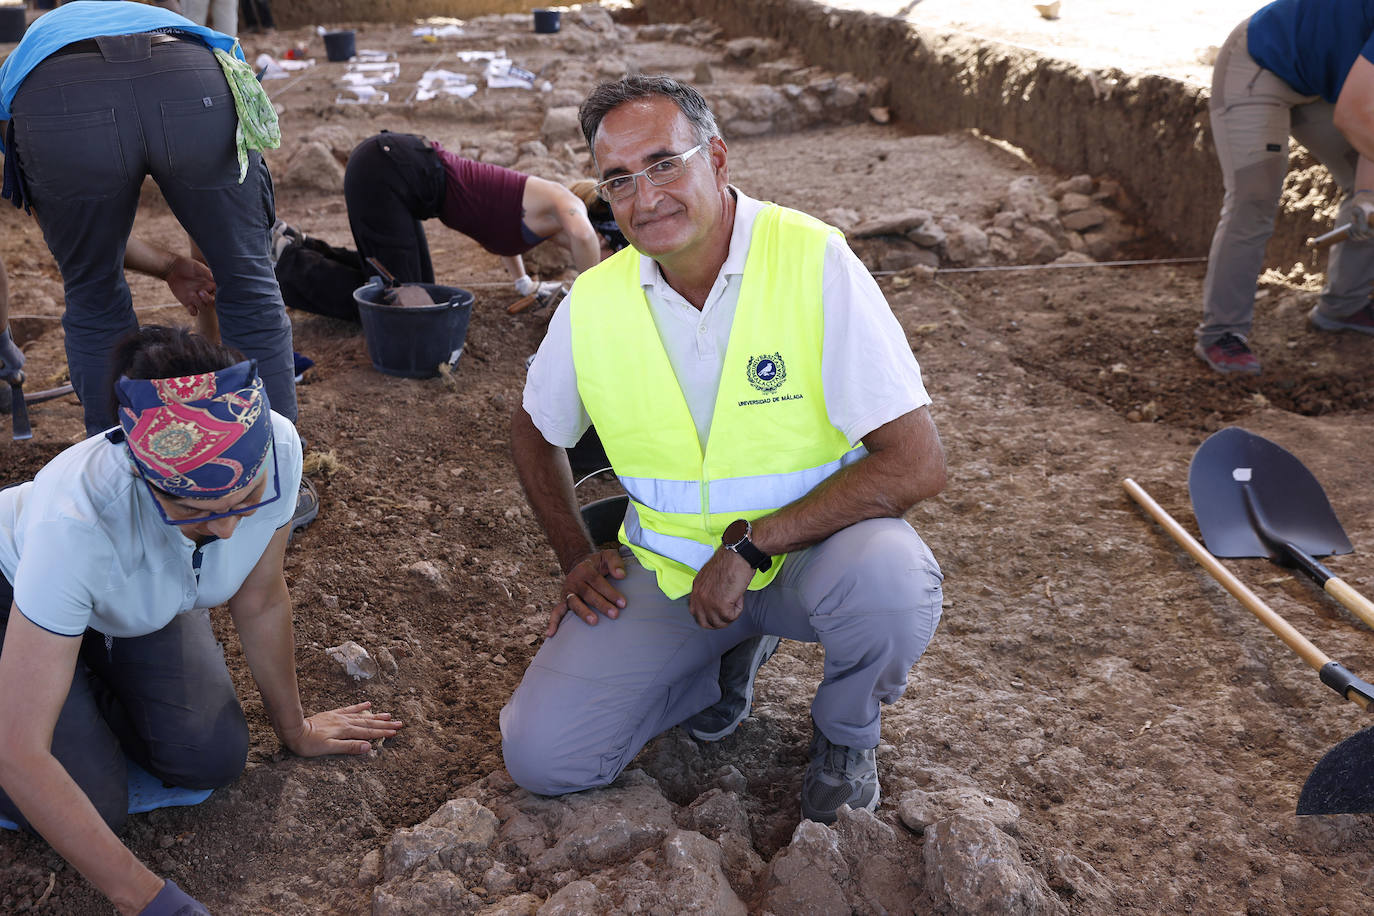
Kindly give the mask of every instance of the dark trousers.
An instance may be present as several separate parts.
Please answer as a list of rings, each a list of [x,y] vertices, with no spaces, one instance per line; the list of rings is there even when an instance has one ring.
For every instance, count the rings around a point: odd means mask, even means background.
[[[52,752],[112,828],[121,829],[128,815],[126,755],[168,784],[197,789],[218,788],[235,780],[245,767],[249,738],[246,722],[206,610],[179,615],[160,631],[141,637],[108,640],[102,633],[86,631],[68,697],[60,713],[53,736]],[[0,787],[0,815],[28,829],[29,824]],[[13,601],[10,584],[0,575],[0,601],[7,612]],[[0,648],[2,652],[7,621],[0,622]]]
[[[246,29],[257,31],[264,29],[276,29],[269,0],[240,0],[240,11],[242,20]]]
[[[108,357],[115,340],[138,325],[122,265],[144,178],[151,174],[177,219],[204,253],[217,283],[217,306],[224,343],[257,360],[272,408],[294,421],[297,414],[290,326],[269,258],[269,235],[275,216],[270,176],[257,153],[251,153],[247,177],[240,185],[235,143],[237,113],[222,69],[207,46],[190,40],[151,44],[146,34],[98,38],[99,50],[52,54],[23,81],[12,104],[16,156],[45,239],[63,275],[66,305],[63,321],[71,380],[83,405],[88,435],[115,424],[109,405]]]
[[[353,293],[367,282],[368,277],[374,272],[367,270],[357,252],[331,246],[321,240],[307,237],[300,242],[290,244],[283,251],[274,269],[287,307],[353,322],[360,320]]]
[[[400,282],[436,282],[422,221],[438,216],[445,195],[446,177],[438,154],[422,137],[385,131],[360,143],[351,154],[345,171],[344,190],[350,226],[361,259],[375,258]]]

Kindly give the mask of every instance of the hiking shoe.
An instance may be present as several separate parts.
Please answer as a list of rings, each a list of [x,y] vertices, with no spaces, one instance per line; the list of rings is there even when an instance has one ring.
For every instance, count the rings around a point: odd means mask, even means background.
[[[317,517],[320,507],[318,494],[312,482],[303,475],[298,493],[295,511],[290,522],[290,530],[288,536],[288,545],[298,532],[304,529]]]
[[[750,713],[757,671],[775,652],[780,642],[778,636],[758,636],[747,639],[724,654],[720,662],[721,697],[715,704],[684,721],[681,726],[694,738],[703,742],[714,742],[729,736]]]
[[[1314,306],[1308,314],[1309,319],[1313,326],[1324,331],[1338,331],[1349,330],[1367,334],[1374,335],[1374,304],[1368,303],[1353,314],[1341,317],[1334,317],[1322,313],[1319,306]]]
[[[813,721],[813,736],[809,751],[810,762],[804,776],[801,792],[801,810],[804,818],[824,824],[834,824],[841,805],[848,805],[853,809],[875,810],[879,803],[879,782],[876,767],[876,748],[853,748],[832,744]]]
[[[1258,358],[1249,347],[1244,338],[1228,332],[1212,344],[1205,348],[1200,340],[1194,347],[1195,354],[1217,372],[1225,374],[1248,374],[1257,375],[1261,373],[1261,368]]]
[[[287,247],[292,244],[297,244],[303,240],[303,236],[298,230],[281,220],[277,220],[271,228],[269,251],[269,258],[274,267]]]

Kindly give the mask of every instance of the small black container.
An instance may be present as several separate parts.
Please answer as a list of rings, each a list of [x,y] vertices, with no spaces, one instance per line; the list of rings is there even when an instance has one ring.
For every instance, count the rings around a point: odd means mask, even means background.
[[[9,43],[21,41],[27,27],[26,18],[27,12],[26,7],[22,6],[0,6],[0,43]]]
[[[561,11],[541,8],[533,10],[534,32],[544,34],[550,34],[559,32],[561,27]]]
[[[342,30],[323,33],[323,38],[327,60],[334,62],[341,62],[350,60],[356,53],[356,38],[354,30]]]

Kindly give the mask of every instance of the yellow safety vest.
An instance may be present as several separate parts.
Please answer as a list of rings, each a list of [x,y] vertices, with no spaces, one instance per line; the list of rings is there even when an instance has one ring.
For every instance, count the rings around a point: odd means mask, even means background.
[[[756,219],[704,455],[691,414],[670,364],[640,282],[638,253],[627,248],[577,278],[570,314],[573,358],[580,396],[631,503],[618,536],[657,577],[661,590],[671,599],[689,593],[694,575],[716,551],[724,528],[735,519],[760,517],[800,498],[840,468],[866,455],[863,446],[853,448],[827,416],[821,372],[823,328],[822,283],[824,252],[832,227],[796,211],[769,204]],[[748,588],[761,589],[776,576],[785,557],[778,556],[769,571],[756,573]]]

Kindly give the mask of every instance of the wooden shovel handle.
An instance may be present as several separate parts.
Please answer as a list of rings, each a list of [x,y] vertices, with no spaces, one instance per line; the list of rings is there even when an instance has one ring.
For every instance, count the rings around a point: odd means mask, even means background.
[[[1131,478],[1122,481],[1126,492],[1151,515],[1157,523],[1232,595],[1315,670],[1319,672],[1332,660],[1303,636],[1242,583],[1160,506]]]
[[[1374,604],[1341,579],[1336,577],[1331,577],[1323,585],[1324,590],[1370,627],[1374,629]]]

